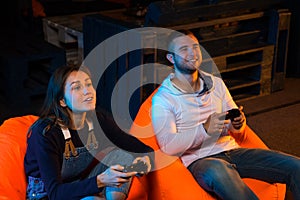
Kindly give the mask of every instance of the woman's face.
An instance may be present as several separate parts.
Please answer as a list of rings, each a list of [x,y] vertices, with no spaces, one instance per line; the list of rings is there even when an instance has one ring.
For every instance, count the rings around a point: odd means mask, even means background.
[[[96,93],[94,88],[92,84],[92,80],[90,79],[89,75],[82,71],[72,71],[66,81],[64,91],[64,99],[60,100],[60,104],[62,107],[66,107],[70,108],[74,113],[88,112],[87,111],[95,110],[96,102]]]

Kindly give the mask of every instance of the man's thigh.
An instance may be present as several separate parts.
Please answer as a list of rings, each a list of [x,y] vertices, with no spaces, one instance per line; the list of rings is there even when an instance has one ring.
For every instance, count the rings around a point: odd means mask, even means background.
[[[293,171],[294,168],[300,166],[300,158],[281,152],[270,150],[262,149],[242,148],[239,149],[232,150],[225,153],[226,159],[230,162],[235,165],[238,172],[242,178],[253,178],[265,181],[272,183],[278,182],[282,183],[286,182],[287,178],[289,172]]]

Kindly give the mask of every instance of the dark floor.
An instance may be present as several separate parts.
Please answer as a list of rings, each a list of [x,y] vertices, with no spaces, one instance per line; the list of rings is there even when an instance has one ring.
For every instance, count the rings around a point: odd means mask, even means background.
[[[300,156],[300,87],[300,78],[287,78],[285,81],[285,88],[281,91],[273,93],[270,95],[239,103],[244,106],[244,110],[246,114],[248,124],[257,134],[270,148],[299,156]],[[292,195],[288,189],[286,196],[286,200],[293,200]]]
[[[238,104],[244,106],[244,111],[247,117],[248,124],[257,134],[270,148],[299,156],[300,156],[300,82],[300,78],[286,78],[284,89],[266,96],[260,97],[250,100],[238,102],[240,103]],[[10,107],[4,104],[4,98],[0,96],[0,125],[6,118],[28,114],[37,114],[43,99],[39,98],[33,99],[31,105],[22,108]],[[289,189],[286,196],[286,200],[293,200]]]
[[[248,123],[251,128],[256,132],[269,147],[274,149],[283,151],[294,154],[300,156],[300,109],[300,78],[287,78],[285,81],[285,86],[284,90],[272,93],[271,95],[261,97],[247,101],[239,103],[244,106],[244,111],[247,117]]]

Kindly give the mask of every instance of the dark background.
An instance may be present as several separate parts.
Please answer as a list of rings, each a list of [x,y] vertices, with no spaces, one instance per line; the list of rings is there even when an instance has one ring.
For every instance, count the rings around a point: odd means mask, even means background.
[[[0,22],[1,26],[0,31],[0,125],[6,118],[29,114],[37,114],[44,98],[44,91],[27,100],[30,103],[26,106],[20,106],[10,103],[17,100],[25,101],[22,95],[27,92],[19,90],[12,84],[22,78],[24,70],[17,66],[22,66],[24,56],[34,60],[34,56],[38,53],[30,49],[42,48],[47,50],[46,54],[58,58],[55,62],[51,63],[52,67],[65,62],[63,55],[64,53],[59,49],[48,44],[44,41],[42,23],[42,17],[32,17],[31,1],[12,0],[1,2],[0,11]],[[287,0],[283,2],[282,6],[289,9],[292,13],[291,18],[290,32],[288,55],[286,70],[286,77],[283,90],[275,92],[269,95],[250,100],[239,102],[244,106],[244,110],[247,117],[249,126],[255,131],[270,148],[300,156],[300,128],[299,124],[300,114],[300,40],[300,8],[299,3],[295,0]],[[96,11],[118,8],[122,8],[139,4],[141,1],[118,1],[110,2],[101,0],[87,1],[55,0],[41,0],[47,16],[54,16]],[[5,95],[14,92],[15,96],[10,99]],[[286,200],[293,199],[288,190]],[[53,70],[50,66],[49,71]]]

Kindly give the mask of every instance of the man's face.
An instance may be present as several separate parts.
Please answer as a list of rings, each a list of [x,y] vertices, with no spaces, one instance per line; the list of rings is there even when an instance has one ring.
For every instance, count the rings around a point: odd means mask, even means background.
[[[65,93],[64,98],[61,102],[61,106],[65,107],[66,106],[68,107],[75,113],[90,111],[95,109],[96,99],[95,90],[92,84],[92,82],[89,76],[85,72],[81,71],[73,71],[69,76],[66,81],[65,86]]]
[[[199,43],[197,39],[197,38],[192,35],[186,35],[175,38],[172,43],[171,48],[171,49],[173,53],[170,59],[170,57],[168,57],[169,61],[173,63],[175,68],[184,74],[191,74],[198,70],[201,64],[202,60],[202,56]]]

